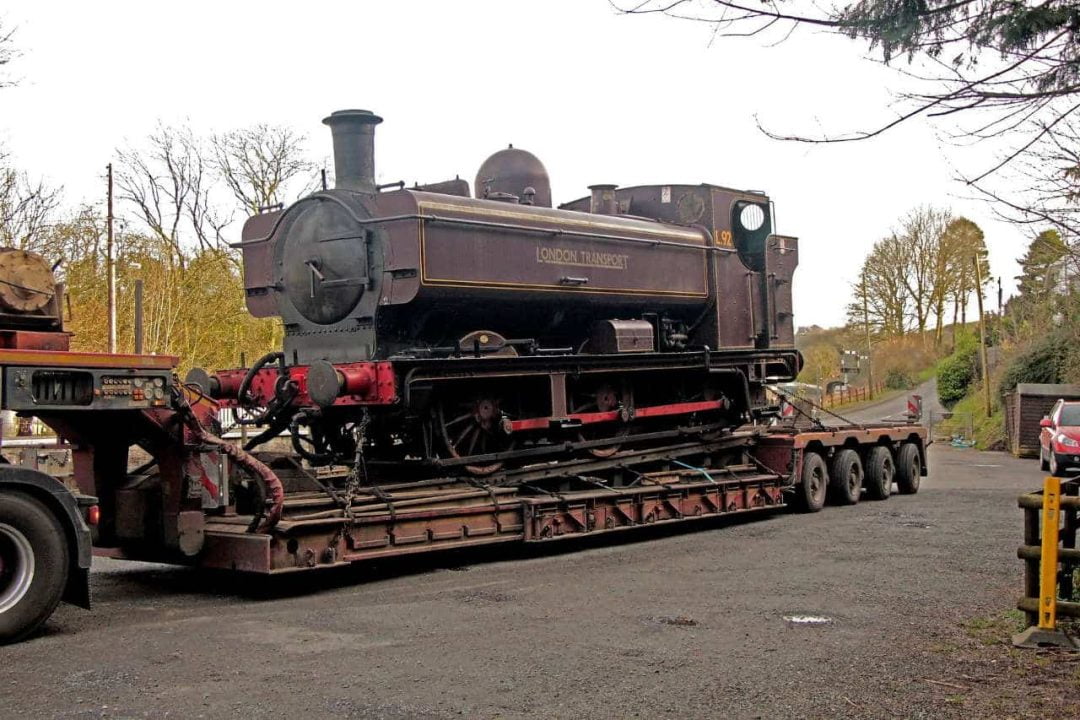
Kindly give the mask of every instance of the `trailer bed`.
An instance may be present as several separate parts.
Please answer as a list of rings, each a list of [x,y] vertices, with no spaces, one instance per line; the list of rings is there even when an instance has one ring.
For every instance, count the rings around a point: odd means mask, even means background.
[[[876,445],[897,449],[902,443],[914,443],[920,448],[920,472],[925,475],[926,428],[914,424],[892,423],[847,427],[820,427],[808,432],[782,427],[744,429],[695,448],[684,445],[665,450],[625,452],[607,459],[577,464],[555,463],[523,468],[487,481],[455,479],[356,488],[348,506],[324,492],[305,490],[286,493],[282,517],[270,533],[247,532],[253,517],[238,515],[212,518],[207,521],[205,549],[195,561],[199,566],[265,574],[278,574],[428,552],[510,543],[538,543],[753,512],[774,512],[789,506],[798,487],[806,453],[815,452],[827,459],[845,447],[864,453]],[[745,462],[706,464],[704,458],[730,457],[735,450]],[[552,489],[551,479],[571,479],[570,489]],[[635,466],[656,467],[658,462],[664,467],[637,472]]]

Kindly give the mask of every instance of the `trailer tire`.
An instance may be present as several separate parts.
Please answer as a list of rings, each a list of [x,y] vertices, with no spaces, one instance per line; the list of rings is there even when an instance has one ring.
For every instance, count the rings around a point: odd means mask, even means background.
[[[896,477],[897,487],[900,494],[915,494],[919,490],[921,474],[921,458],[918,446],[910,441],[901,444],[897,454],[896,469]]]
[[[865,484],[868,496],[871,500],[885,500],[890,496],[895,476],[895,465],[891,450],[887,447],[878,445],[871,448],[867,455],[866,468],[866,479]]]
[[[825,461],[819,453],[813,452],[806,452],[803,457],[800,481],[796,486],[796,492],[794,505],[799,512],[811,513],[820,511],[824,507],[829,481],[829,475]]]
[[[65,533],[54,514],[40,502],[31,496],[17,491],[3,490],[0,494],[0,645],[19,641],[37,629],[52,613],[60,601],[67,583],[69,552]]]
[[[852,505],[857,503],[860,498],[864,478],[863,468],[858,453],[852,449],[846,448],[838,451],[834,457],[830,475],[831,480],[830,487],[832,502],[839,505]]]

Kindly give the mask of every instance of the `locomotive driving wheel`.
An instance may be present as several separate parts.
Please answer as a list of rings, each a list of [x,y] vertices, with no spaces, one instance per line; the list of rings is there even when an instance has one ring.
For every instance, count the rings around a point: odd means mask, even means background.
[[[447,451],[453,458],[460,458],[502,452],[514,449],[514,440],[503,429],[503,415],[498,398],[484,393],[458,405],[440,403],[437,410],[436,423]],[[505,463],[499,461],[481,465],[466,465],[465,470],[473,475],[480,476],[489,475],[501,469]]]
[[[680,396],[680,402],[695,402],[720,400],[725,402],[724,416],[717,416],[715,411],[710,411],[703,413],[696,413],[688,419],[687,425],[691,427],[698,425],[705,425],[720,421],[722,417],[726,418],[727,414],[726,406],[731,403],[724,394],[718,388],[708,385],[700,387],[695,387],[691,389],[684,389]],[[723,429],[700,433],[701,439],[705,441],[713,441],[724,435]],[[733,420],[731,424],[738,424]]]
[[[580,413],[607,412],[628,409],[633,403],[626,402],[615,387],[609,383],[604,383],[588,391],[575,395],[571,412],[575,414]],[[629,434],[630,429],[621,417],[617,420],[583,425],[578,434],[579,441],[589,441],[609,438],[613,440],[612,444],[587,448],[589,454],[598,458],[607,458],[613,456],[619,449],[621,445],[620,439]]]

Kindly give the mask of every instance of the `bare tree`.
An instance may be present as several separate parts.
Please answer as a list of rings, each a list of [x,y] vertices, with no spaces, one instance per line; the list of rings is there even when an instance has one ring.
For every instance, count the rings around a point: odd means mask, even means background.
[[[25,249],[35,249],[60,202],[61,189],[51,187],[42,180],[31,180],[26,173],[0,164],[0,245]]]
[[[619,8],[629,14],[657,13],[711,24],[715,36],[755,37],[772,44],[786,40],[796,29],[809,28],[865,41],[886,65],[899,57],[908,61],[901,71],[914,88],[898,92],[899,108],[876,125],[810,137],[799,133],[765,131],[773,138],[806,142],[848,142],[874,137],[919,116],[952,121],[951,139],[961,144],[992,140],[996,156],[982,166],[958,176],[980,195],[1027,221],[1060,224],[1072,214],[1068,188],[1075,187],[1078,168],[1072,123],[1080,109],[1080,23],[1075,0],[922,0],[913,3],[890,0],[858,0],[849,5],[821,4],[813,0],[694,0],[645,0]],[[1003,168],[1023,165],[1026,160],[1040,182],[1050,179],[1045,199],[1065,199],[1064,206],[1013,193],[1014,179],[999,175]],[[1009,187],[1004,194],[997,186]]]
[[[2,19],[0,19],[0,88],[9,87],[15,84],[16,81],[6,78],[6,66],[16,57],[17,53],[14,46],[14,29],[5,27]]]
[[[118,198],[130,206],[138,219],[152,235],[164,241],[179,265],[184,266],[186,245],[190,240],[199,249],[223,249],[227,247],[222,230],[232,220],[216,207],[212,198],[213,181],[212,170],[203,145],[187,126],[173,127],[161,125],[147,139],[143,150],[130,146],[118,151],[119,166],[116,178]]]
[[[848,308],[849,323],[860,327],[867,323],[874,334],[889,336],[902,335],[906,332],[913,314],[912,302],[908,287],[908,270],[911,260],[911,246],[901,238],[894,234],[875,243],[873,249],[864,262],[857,282],[854,287],[854,297]]]
[[[949,286],[949,263],[942,246],[942,238],[948,225],[952,218],[948,211],[927,206],[912,210],[901,222],[901,238],[908,245],[907,265],[904,280],[907,292],[912,301],[916,327],[921,334],[927,329],[929,318],[935,307],[937,299],[943,296]]]
[[[848,307],[849,324],[861,327],[866,324],[871,332],[887,336],[902,335],[909,329],[917,330],[926,343],[930,319],[935,318],[935,344],[941,341],[948,302],[954,302],[954,326],[956,309],[966,302],[975,286],[972,258],[985,256],[982,232],[973,222],[962,218],[954,220],[948,211],[927,206],[914,209],[902,219],[897,231],[876,243],[864,262],[858,280],[853,287],[854,296]],[[986,267],[984,277],[990,275]]]
[[[1070,118],[1045,135],[1023,156],[1016,159],[1008,168],[1000,185],[1009,187],[1008,193],[980,182],[971,186],[981,198],[992,201],[995,214],[1004,221],[1031,226],[1036,233],[1049,226],[1055,228],[1070,240],[1070,252],[1080,258],[1080,249],[1075,246],[1075,238],[1080,237],[1080,118]]]
[[[215,135],[211,140],[216,170],[237,201],[251,214],[257,213],[260,209],[276,205],[313,189],[317,165],[305,157],[305,136],[287,127],[259,124],[251,127]]]
[[[986,250],[983,231],[972,221],[962,216],[951,221],[945,229],[941,242],[940,263],[943,269],[943,281],[935,295],[937,321],[936,341],[941,342],[943,318],[946,303],[952,303],[952,344],[955,349],[957,324],[966,325],[966,313],[969,300],[977,282],[972,258],[985,256]],[[989,267],[982,273],[985,282],[989,280]]]

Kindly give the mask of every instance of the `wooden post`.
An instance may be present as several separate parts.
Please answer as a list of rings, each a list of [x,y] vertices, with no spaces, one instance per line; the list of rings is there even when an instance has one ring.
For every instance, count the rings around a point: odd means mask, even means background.
[[[107,288],[108,299],[107,310],[107,325],[108,353],[117,353],[116,306],[116,285],[114,251],[114,244],[113,185],[113,168],[111,162],[107,166],[107,235],[106,254]]]
[[[1061,495],[1062,487],[1059,477],[1047,476],[1044,483],[1040,506],[1033,506],[1023,496],[1020,503],[1025,513],[1025,547],[1021,548],[1020,556],[1026,560],[1025,595],[1019,606],[1027,613],[1030,624],[1033,610],[1036,622],[1013,638],[1013,646],[1038,649],[1052,646],[1075,650],[1080,649],[1080,645],[1057,626],[1056,618],[1059,610],[1071,615],[1075,614],[1080,604],[1064,601],[1059,606],[1058,591],[1059,542],[1062,505]],[[1037,536],[1041,516],[1041,541]]]
[[[1061,534],[1061,548],[1075,550],[1077,542],[1077,532],[1079,527],[1080,511],[1074,507],[1068,507],[1064,512]],[[1067,598],[1074,596],[1074,572],[1063,572],[1060,579],[1060,595]],[[1069,482],[1061,488],[1063,496],[1072,497],[1080,496],[1080,484]]]
[[[864,324],[867,354],[867,373],[868,387],[873,388],[872,351],[871,338],[868,314],[868,308],[866,280],[865,273],[862,278],[862,293],[864,320]],[[870,398],[872,399],[872,390]]]
[[[144,350],[144,342],[143,323],[144,319],[143,298],[143,279],[136,279],[134,286],[135,301],[134,320],[135,325],[134,330],[134,350],[135,354],[142,354]]]
[[[1031,508],[1024,508],[1024,546],[1034,546],[1040,544],[1040,512]],[[1039,596],[1039,586],[1040,582],[1039,563],[1038,559],[1025,559],[1024,586],[1025,597],[1034,598]],[[1030,627],[1038,625],[1039,616],[1036,611],[1025,611],[1026,619],[1026,625]]]
[[[984,403],[985,416],[990,417],[992,410],[991,405],[990,382],[988,367],[985,324],[983,304],[981,265],[979,256],[977,253],[974,257],[976,282],[976,291],[979,315],[979,322],[982,372],[983,379]]]

